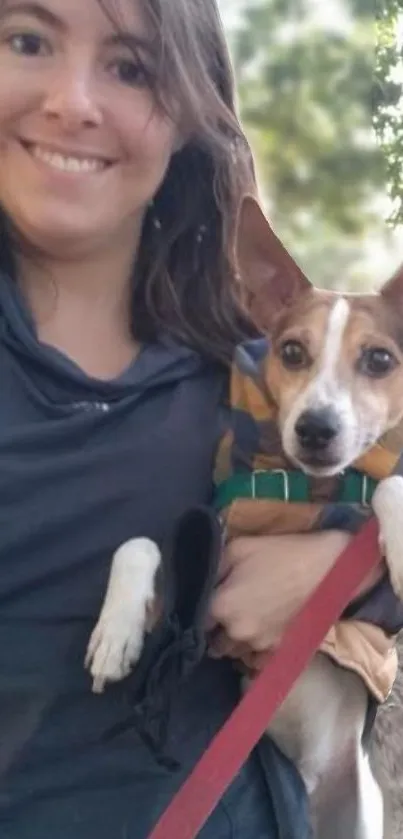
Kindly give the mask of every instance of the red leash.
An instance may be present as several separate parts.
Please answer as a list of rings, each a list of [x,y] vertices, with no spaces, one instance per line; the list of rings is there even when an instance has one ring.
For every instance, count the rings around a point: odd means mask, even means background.
[[[328,574],[286,630],[280,646],[270,656],[263,670],[208,748],[151,833],[148,839],[195,839],[217,804],[265,731],[270,721],[299,676],[308,664],[329,630],[339,617],[365,579],[380,561],[378,542],[378,526],[375,519],[371,519],[351,541]]]

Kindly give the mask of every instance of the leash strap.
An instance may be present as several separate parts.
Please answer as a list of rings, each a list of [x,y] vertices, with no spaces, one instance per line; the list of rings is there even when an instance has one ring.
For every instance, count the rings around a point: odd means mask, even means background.
[[[196,839],[199,832],[264,733],[274,715],[300,675],[307,666],[329,630],[339,617],[365,579],[380,561],[378,542],[378,523],[373,517],[350,542],[333,567],[288,627],[277,650],[269,655],[264,668],[216,736],[151,833],[148,839]]]

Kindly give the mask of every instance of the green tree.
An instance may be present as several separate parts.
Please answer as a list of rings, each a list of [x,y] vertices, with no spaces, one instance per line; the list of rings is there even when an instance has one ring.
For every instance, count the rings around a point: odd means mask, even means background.
[[[327,0],[320,5],[328,11],[329,21],[313,16],[311,0],[250,0],[240,11],[240,15],[231,32],[231,44],[238,84],[241,114],[257,158],[259,175],[272,220],[281,237],[314,281],[330,286],[350,284],[360,286],[369,280],[357,267],[364,240],[370,236],[387,234],[379,199],[386,194],[386,174],[385,155],[376,139],[372,121],[374,106],[374,70],[376,62],[376,32],[373,0],[341,0],[337,4]]]
[[[291,221],[298,225],[299,209],[326,220],[348,235],[357,233],[367,221],[370,199],[375,189],[382,189],[384,181],[383,159],[371,133],[371,90],[374,66],[375,33],[373,12],[361,9],[345,32],[318,27],[309,17],[309,4],[304,0],[261,0],[244,11],[241,25],[234,35],[233,50],[243,118],[253,138],[260,162],[260,170],[268,193],[278,213],[292,217]]]
[[[377,51],[373,95],[374,123],[385,157],[387,181],[393,205],[391,220],[395,225],[403,223],[403,96],[402,69],[398,75],[398,69],[402,64],[402,48],[398,40],[398,21],[403,12],[403,0],[379,0],[377,10]]]

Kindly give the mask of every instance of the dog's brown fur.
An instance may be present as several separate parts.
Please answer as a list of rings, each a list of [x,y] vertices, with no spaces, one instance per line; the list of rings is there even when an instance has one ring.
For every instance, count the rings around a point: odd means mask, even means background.
[[[303,369],[297,374],[288,372],[281,361],[281,345],[286,340],[299,341],[313,362],[318,355],[318,344],[326,329],[330,310],[337,296],[334,292],[313,289],[303,274],[269,228],[263,215],[253,200],[244,202],[240,215],[240,229],[242,234],[239,238],[238,263],[241,276],[247,291],[247,301],[256,323],[264,331],[269,330],[272,341],[272,351],[267,365],[266,376],[270,391],[278,406],[285,405],[286,410],[297,399],[299,389],[307,388],[313,369]],[[362,401],[365,382],[354,374],[354,360],[362,346],[380,346],[390,351],[398,361],[398,367],[402,370],[403,342],[403,269],[401,268],[380,293],[363,295],[343,294],[350,306],[351,314],[344,335],[339,360],[342,375],[348,382],[349,391],[356,394],[355,402]],[[372,740],[372,761],[374,772],[384,794],[385,812],[384,839],[403,839],[403,632],[398,641],[400,665],[396,682],[389,701],[379,709]],[[394,405],[390,415],[389,427],[393,429],[401,416],[402,382],[400,373],[389,378],[386,388],[388,405]],[[370,381],[370,389],[379,410],[385,395],[383,389],[386,383]],[[390,430],[389,434],[401,434],[401,425],[398,431]],[[403,444],[399,436],[398,449]]]

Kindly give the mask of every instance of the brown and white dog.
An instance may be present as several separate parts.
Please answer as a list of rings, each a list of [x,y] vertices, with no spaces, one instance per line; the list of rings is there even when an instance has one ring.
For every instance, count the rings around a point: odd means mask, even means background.
[[[316,477],[336,476],[367,451],[385,432],[397,426],[403,416],[403,269],[379,293],[354,295],[314,289],[277,240],[255,199],[247,196],[242,205],[238,227],[237,258],[242,281],[250,293],[249,305],[257,324],[270,334],[271,349],[267,367],[267,385],[278,407],[278,419],[283,449],[288,459],[305,472]],[[361,744],[368,704],[367,688],[356,673],[338,667],[323,654],[318,653],[282,706],[269,730],[281,749],[298,765],[315,806],[317,839],[383,839],[382,798]],[[140,655],[146,629],[147,612],[155,595],[155,579],[160,560],[158,548],[147,539],[136,539],[120,547],[113,559],[109,584],[101,614],[89,644],[86,664],[94,678],[94,690],[102,691],[106,683],[126,677]],[[395,592],[403,599],[403,477],[395,475],[378,484],[372,506],[379,521],[383,548]],[[342,760],[350,749],[354,752],[355,780],[343,777]],[[338,784],[341,796],[332,794]],[[323,779],[332,785],[331,794]]]

